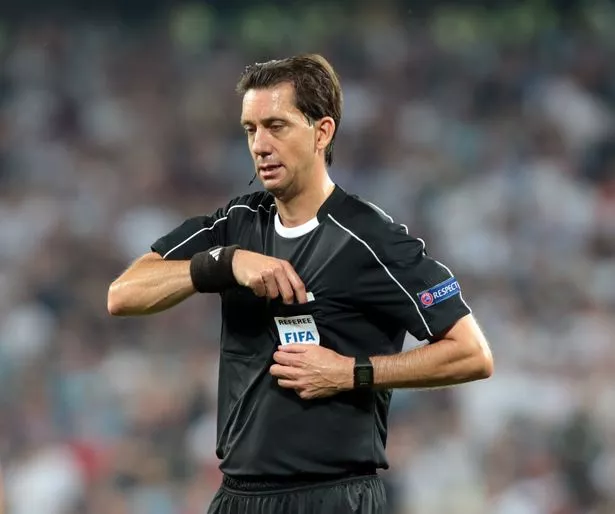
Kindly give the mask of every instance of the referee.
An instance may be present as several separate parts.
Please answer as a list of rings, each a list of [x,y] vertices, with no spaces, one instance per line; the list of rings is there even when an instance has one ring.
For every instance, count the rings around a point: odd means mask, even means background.
[[[210,507],[210,514],[385,514],[385,492],[376,470],[388,467],[385,451],[388,410],[392,388],[422,388],[447,386],[490,377],[493,365],[489,347],[461,293],[459,283],[446,266],[428,256],[423,242],[373,204],[345,192],[329,178],[335,136],[341,120],[342,94],[339,79],[330,64],[320,55],[304,55],[247,66],[236,89],[243,98],[241,121],[258,176],[265,190],[236,198],[212,214],[193,217],[159,239],[110,286],[108,296],[109,313],[120,316],[151,314],[170,308],[197,292],[221,294],[222,316],[219,380],[217,452],[224,480]],[[406,331],[418,339],[433,343],[412,351],[401,353]]]

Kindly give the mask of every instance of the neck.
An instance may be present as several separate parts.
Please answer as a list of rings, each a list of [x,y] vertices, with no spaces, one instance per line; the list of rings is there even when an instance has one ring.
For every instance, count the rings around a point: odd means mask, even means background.
[[[303,190],[298,194],[289,199],[276,199],[277,210],[283,225],[290,228],[301,225],[316,217],[318,211],[322,205],[334,190],[335,185],[327,173],[324,178],[316,184]]]

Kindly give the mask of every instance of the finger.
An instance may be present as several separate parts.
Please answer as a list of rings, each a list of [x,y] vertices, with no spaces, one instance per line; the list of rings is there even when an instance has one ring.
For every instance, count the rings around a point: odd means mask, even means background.
[[[259,278],[256,278],[251,281],[250,288],[256,296],[261,297],[265,297],[267,294],[267,290],[265,285],[262,279],[262,277],[257,277]]]
[[[294,291],[294,295],[298,303],[307,303],[307,296],[304,283],[300,278],[290,263],[286,261],[282,261],[282,264],[286,272],[289,281]]]
[[[298,386],[296,381],[287,379],[278,379],[278,385],[279,385],[284,388],[289,389],[294,389]]]
[[[301,344],[287,344],[289,345],[278,346],[278,350],[289,353],[307,353],[315,345]]]
[[[279,364],[283,366],[288,366],[296,368],[299,367],[303,367],[297,359],[298,355],[296,354],[279,352],[279,351],[273,354],[274,361]]]
[[[279,267],[274,270],[274,274],[278,289],[280,293],[285,304],[292,304],[294,299],[294,292],[291,284],[287,276],[286,271],[284,267]]]
[[[300,398],[305,400],[310,399],[311,399],[314,397],[313,393],[311,393],[307,391],[302,389],[303,390],[297,390],[297,393]]]
[[[265,270],[261,272],[261,276],[263,280],[266,290],[266,296],[272,299],[279,297],[279,292],[275,276],[273,270]]]
[[[288,366],[277,364],[275,364],[270,367],[270,374],[277,378],[282,378],[295,380],[299,377],[296,369]]]

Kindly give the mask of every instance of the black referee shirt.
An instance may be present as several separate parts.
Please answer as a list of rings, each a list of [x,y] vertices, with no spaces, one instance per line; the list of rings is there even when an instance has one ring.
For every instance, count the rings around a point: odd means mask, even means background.
[[[152,250],[170,260],[190,259],[195,253],[237,243],[241,248],[288,260],[304,282],[310,301],[306,304],[289,305],[256,297],[249,289],[237,287],[222,294],[222,324],[219,379],[217,455],[221,460],[221,471],[232,476],[259,475],[332,474],[345,473],[364,466],[388,468],[385,449],[390,391],[349,391],[326,399],[302,400],[294,391],[281,388],[269,373],[273,353],[280,343],[319,344],[346,356],[395,354],[401,351],[406,330],[419,340],[429,339],[441,333],[470,311],[462,297],[458,283],[447,268],[427,255],[423,241],[409,236],[405,226],[397,224],[380,209],[337,187],[320,209],[315,219],[300,227],[287,229],[279,222],[273,196],[263,191],[237,198],[212,215],[191,218],[152,245]]]

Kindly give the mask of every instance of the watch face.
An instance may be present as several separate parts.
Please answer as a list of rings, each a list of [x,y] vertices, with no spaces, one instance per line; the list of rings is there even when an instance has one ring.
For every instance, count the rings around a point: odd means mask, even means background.
[[[358,370],[358,379],[361,384],[366,383],[370,381],[371,379],[371,369],[367,368],[361,368],[359,369]]]
[[[374,380],[373,369],[372,363],[367,359],[357,358],[355,363],[354,374],[354,384],[356,388],[372,388]]]

